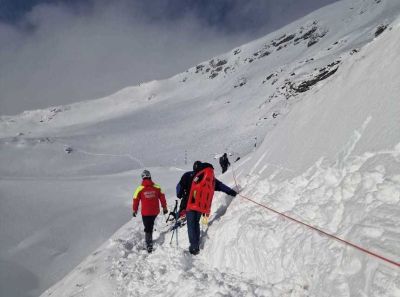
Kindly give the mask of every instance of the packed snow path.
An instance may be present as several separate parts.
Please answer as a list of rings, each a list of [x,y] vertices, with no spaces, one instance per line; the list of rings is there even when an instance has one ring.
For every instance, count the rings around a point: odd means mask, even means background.
[[[57,285],[43,294],[43,296],[158,296],[247,296],[271,296],[275,293],[285,297],[285,287],[265,285],[257,279],[247,279],[242,275],[219,271],[216,267],[212,269],[203,255],[191,256],[183,246],[187,246],[187,234],[186,228],[179,229],[179,246],[176,246],[175,237],[172,244],[169,243],[171,234],[166,228],[164,217],[160,216],[156,222],[156,229],[163,229],[154,233],[155,244],[153,253],[149,254],[145,249],[143,232],[141,224],[141,218],[137,218],[138,222],[130,222],[106,244],[92,255],[77,268],[74,272],[58,284],[62,286],[66,284],[72,285],[66,290],[58,290]]]

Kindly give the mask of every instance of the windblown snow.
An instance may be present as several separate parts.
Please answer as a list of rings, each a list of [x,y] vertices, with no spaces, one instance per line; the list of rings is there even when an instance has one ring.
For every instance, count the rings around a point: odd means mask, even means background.
[[[106,98],[0,117],[0,296],[11,296],[224,296],[400,296],[400,82],[400,3],[396,0],[351,0],[341,1],[321,9],[269,35],[200,64],[167,80],[151,82],[128,88]],[[200,255],[194,257],[186,253],[188,242],[185,226],[173,240],[162,215],[156,219],[155,250],[151,255],[144,251],[144,236],[141,218],[131,219],[131,197],[143,168],[151,169],[153,179],[164,188],[170,209],[174,206],[175,184],[196,159],[213,162],[218,169],[215,157],[225,152],[229,152],[232,165],[227,173],[217,176],[225,183],[240,190],[240,196],[233,198],[219,193],[215,195],[209,224],[203,227]],[[378,258],[263,208],[260,204],[361,247],[385,259]]]

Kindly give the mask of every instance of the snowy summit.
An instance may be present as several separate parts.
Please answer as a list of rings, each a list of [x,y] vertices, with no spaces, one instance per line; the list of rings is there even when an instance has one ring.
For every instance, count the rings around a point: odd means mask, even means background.
[[[17,116],[0,116],[0,236],[2,240],[0,254],[1,296],[170,296],[359,296],[400,297],[400,56],[400,2],[396,0],[346,0],[324,7],[266,36],[203,62],[166,80],[149,82],[126,88],[108,97],[68,105],[28,111]],[[131,218],[133,192],[141,181],[140,174],[146,167],[165,193],[168,209],[172,210],[176,197],[175,187],[183,173],[189,170],[196,159],[213,163],[217,178],[240,193],[235,198],[220,192],[215,193],[208,225],[202,225],[200,251],[195,257],[187,252],[189,244],[186,226],[179,228],[171,244],[171,230],[161,213],[155,221],[154,252],[148,253],[145,249],[143,226],[140,215]],[[226,152],[232,165],[221,175],[218,158]]]

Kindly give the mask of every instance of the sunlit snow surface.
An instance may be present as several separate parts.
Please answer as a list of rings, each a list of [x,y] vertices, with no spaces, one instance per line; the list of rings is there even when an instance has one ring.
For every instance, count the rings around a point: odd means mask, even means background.
[[[276,32],[191,69],[168,80],[152,82],[123,90],[107,98],[65,106],[26,112],[18,116],[0,118],[0,180],[1,296],[35,296],[70,271],[66,277],[45,292],[43,296],[394,296],[400,296],[400,269],[274,214],[238,197],[233,199],[221,194],[216,194],[209,226],[203,230],[201,254],[194,258],[186,253],[188,244],[185,226],[179,232],[178,244],[169,244],[171,233],[167,232],[162,215],[156,220],[156,251],[149,256],[143,249],[143,228],[140,217],[131,220],[131,194],[139,182],[140,169],[149,167],[156,181],[164,187],[170,208],[174,202],[174,187],[180,176],[196,158],[212,162],[214,156],[226,150],[233,153],[231,160],[242,157],[221,180],[234,187],[232,168],[236,173],[242,194],[257,201],[395,261],[400,262],[400,109],[399,56],[399,1],[341,1],[318,11]],[[335,73],[303,93],[293,93],[293,89],[327,69],[331,70],[339,67]],[[295,39],[314,29],[315,44],[307,46],[310,40]],[[379,37],[374,36],[378,26],[383,24],[389,26]],[[107,238],[124,223],[123,227],[103,244]]]

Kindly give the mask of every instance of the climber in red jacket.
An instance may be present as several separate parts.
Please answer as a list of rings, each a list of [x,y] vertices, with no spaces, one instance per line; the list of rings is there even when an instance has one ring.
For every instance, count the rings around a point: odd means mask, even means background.
[[[138,210],[139,204],[141,201],[141,210],[142,218],[145,229],[144,228],[145,235],[145,239],[148,252],[152,252],[153,248],[153,242],[152,237],[154,222],[157,216],[160,212],[160,201],[162,206],[164,214],[168,213],[167,205],[164,193],[162,191],[159,185],[155,184],[151,179],[151,175],[148,170],[144,170],[141,175],[142,179],[143,179],[142,183],[136,190],[133,197],[133,217],[136,217]]]

